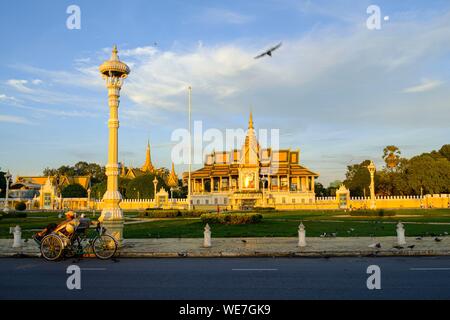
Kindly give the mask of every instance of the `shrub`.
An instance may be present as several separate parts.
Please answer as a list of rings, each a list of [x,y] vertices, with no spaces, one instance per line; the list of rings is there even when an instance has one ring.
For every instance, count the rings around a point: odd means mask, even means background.
[[[167,210],[156,208],[148,208],[143,211],[139,212],[139,217],[156,218],[167,218],[188,217],[198,217],[205,213],[209,213],[209,211],[191,211],[183,210],[165,209]]]
[[[254,213],[250,214],[246,213],[242,214],[233,214],[235,213],[229,214],[218,213],[214,214],[202,214],[200,217],[203,223],[214,224],[229,224],[233,225],[244,224],[252,224],[261,222],[262,218],[263,218],[261,214]]]
[[[270,211],[268,212],[276,211],[275,207],[259,207],[255,206],[253,209],[253,211],[263,211],[265,212]]]
[[[376,216],[378,217],[391,216],[395,216],[397,212],[393,211],[387,211],[383,209],[378,209],[380,210],[360,210],[352,211],[350,212],[350,216],[367,216],[372,217]]]
[[[20,211],[25,211],[26,209],[26,203],[22,201],[15,204],[15,210]]]
[[[7,219],[8,218],[25,218],[27,217],[27,213],[23,212],[10,212],[8,213],[3,215],[3,218]]]

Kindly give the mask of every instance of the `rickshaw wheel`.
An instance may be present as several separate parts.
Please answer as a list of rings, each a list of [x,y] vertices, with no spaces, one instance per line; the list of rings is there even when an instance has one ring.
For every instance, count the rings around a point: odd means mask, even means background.
[[[61,257],[62,254],[64,249],[64,245],[62,239],[58,236],[54,234],[50,234],[43,238],[40,249],[42,255],[46,260],[50,261],[54,261]]]
[[[92,244],[93,251],[97,258],[104,260],[109,259],[113,257],[117,250],[117,242],[112,236],[104,234],[95,238]]]

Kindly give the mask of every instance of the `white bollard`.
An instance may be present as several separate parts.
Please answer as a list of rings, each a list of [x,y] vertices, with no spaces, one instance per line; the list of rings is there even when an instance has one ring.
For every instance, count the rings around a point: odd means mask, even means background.
[[[405,234],[405,230],[403,225],[400,221],[397,225],[397,239],[398,245],[405,245],[406,243]]]
[[[20,248],[22,245],[22,241],[21,236],[22,234],[20,226],[16,225],[16,227],[12,229],[14,237],[13,246],[11,247],[16,248]]]
[[[301,247],[305,247],[306,245],[305,228],[302,222],[299,226],[298,233],[299,240],[298,242],[298,246]]]
[[[211,247],[211,230],[209,224],[206,224],[204,231],[204,242],[203,246],[207,248]]]

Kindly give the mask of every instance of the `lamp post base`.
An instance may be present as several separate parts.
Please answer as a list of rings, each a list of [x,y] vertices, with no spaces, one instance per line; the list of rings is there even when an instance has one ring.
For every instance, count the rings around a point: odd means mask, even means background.
[[[121,247],[123,243],[123,232],[124,226],[123,213],[120,208],[106,208],[102,210],[100,221],[102,221],[102,226],[106,228],[106,233],[110,235],[115,238],[118,243],[118,246]]]

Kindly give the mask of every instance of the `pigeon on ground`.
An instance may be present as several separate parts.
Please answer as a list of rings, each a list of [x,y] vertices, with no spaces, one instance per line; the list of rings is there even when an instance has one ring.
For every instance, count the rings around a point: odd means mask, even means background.
[[[243,239],[240,240],[244,243],[247,243],[247,241]]]
[[[381,248],[381,243],[375,243],[368,246],[371,248]]]
[[[415,246],[416,245],[412,245],[408,246],[409,249],[413,249]]]
[[[420,236],[415,239],[417,240],[422,240],[422,237]]]
[[[435,237],[434,239],[436,242],[440,242],[443,240],[437,237]]]

